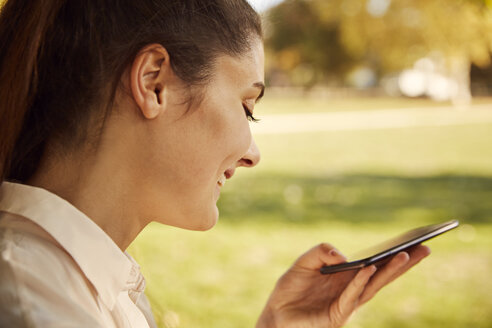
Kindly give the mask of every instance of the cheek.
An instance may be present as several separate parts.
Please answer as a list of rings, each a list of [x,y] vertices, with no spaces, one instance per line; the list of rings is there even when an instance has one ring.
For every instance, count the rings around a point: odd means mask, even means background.
[[[167,183],[172,182],[178,184],[180,188],[191,189],[195,186],[215,181],[225,170],[233,165],[245,155],[251,145],[251,134],[248,122],[243,112],[231,106],[226,105],[222,102],[205,104],[183,120],[174,123],[172,127],[160,127],[153,144],[154,149],[151,161],[154,173],[158,175],[157,181],[162,179]]]
[[[218,122],[214,128],[215,133],[213,137],[213,145],[217,159],[223,163],[227,168],[234,164],[244,156],[249,149],[252,139],[249,124],[243,113],[239,112],[240,113],[230,113],[222,122]]]
[[[219,102],[207,104],[197,117],[197,130],[200,131],[198,140],[193,141],[201,154],[205,152],[203,156],[210,161],[230,161],[229,165],[238,160],[247,152],[251,142],[251,134],[248,122],[242,109],[238,109],[237,101],[232,100],[228,102]]]
[[[242,112],[222,111],[215,111],[209,108],[208,112],[198,113],[167,130],[160,126],[159,135],[153,140],[152,149],[147,148],[147,154],[152,154],[146,164],[146,178],[151,196],[149,200],[153,206],[146,209],[153,218],[164,223],[191,229],[207,229],[214,225],[218,213],[215,205],[217,198],[216,183],[218,178],[224,171],[232,166],[245,155],[251,145],[251,136],[249,124]]]

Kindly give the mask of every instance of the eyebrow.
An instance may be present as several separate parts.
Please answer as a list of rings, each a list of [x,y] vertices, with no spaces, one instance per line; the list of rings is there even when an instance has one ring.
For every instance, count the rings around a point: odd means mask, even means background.
[[[257,103],[264,95],[265,88],[265,84],[262,82],[254,82],[252,86],[261,90],[259,95],[256,100]]]

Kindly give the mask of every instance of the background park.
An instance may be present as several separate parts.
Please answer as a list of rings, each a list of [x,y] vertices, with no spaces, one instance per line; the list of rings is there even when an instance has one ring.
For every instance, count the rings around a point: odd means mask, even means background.
[[[492,69],[490,65],[492,46],[492,1],[483,0],[287,0],[268,7],[266,1],[254,3],[262,10],[265,23],[267,96],[256,106],[255,113],[262,121],[251,126],[262,155],[261,165],[252,170],[240,170],[223,188],[219,206],[221,216],[218,225],[209,232],[190,232],[159,225],[149,225],[129,249],[140,263],[148,283],[147,291],[160,327],[253,327],[276,280],[302,252],[320,242],[331,242],[347,255],[413,227],[455,219],[461,220],[460,228],[428,242],[434,253],[405,276],[384,289],[375,299],[357,313],[347,327],[492,327],[492,106]]]

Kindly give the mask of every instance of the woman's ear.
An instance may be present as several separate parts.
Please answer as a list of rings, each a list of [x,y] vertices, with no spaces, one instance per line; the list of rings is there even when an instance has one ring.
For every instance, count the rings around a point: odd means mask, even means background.
[[[168,52],[162,45],[156,44],[151,44],[141,49],[132,64],[130,75],[130,80],[132,95],[143,116],[148,119],[154,119],[166,109],[166,101],[165,92],[172,76],[172,69],[170,63],[170,58]]]

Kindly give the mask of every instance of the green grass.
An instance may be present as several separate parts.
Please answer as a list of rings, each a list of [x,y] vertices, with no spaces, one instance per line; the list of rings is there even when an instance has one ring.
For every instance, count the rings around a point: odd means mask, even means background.
[[[138,260],[148,283],[147,291],[160,327],[253,327],[256,320],[276,280],[300,254],[319,242],[330,242],[348,254],[415,226],[457,218],[461,219],[462,227],[428,243],[434,251],[432,255],[409,273],[386,288],[355,315],[348,328],[365,327],[492,327],[492,282],[489,278],[492,268],[492,123],[470,125],[361,131],[324,132],[281,135],[261,135],[256,138],[263,155],[262,163],[253,170],[239,169],[236,176],[226,184],[219,202],[221,217],[217,226],[209,232],[191,232],[154,224],[148,227],[131,246],[130,251]],[[366,105],[352,100],[353,108]]]
[[[370,223],[376,226],[396,221],[403,225],[430,224],[434,222],[455,218],[465,223],[492,223],[492,178],[469,176],[448,175],[427,177],[413,177],[366,175],[350,175],[327,177],[294,176],[282,175],[258,175],[246,180],[236,181],[229,191],[223,193],[220,205],[222,221],[235,222],[244,221],[248,222],[255,221],[295,222],[302,226],[337,221],[357,223]]]
[[[397,222],[382,225],[360,224],[329,222],[301,226],[291,223],[245,222],[239,223],[222,222],[211,231],[205,233],[189,232],[155,225],[146,230],[134,246],[133,251],[143,266],[143,271],[148,279],[148,293],[153,303],[156,316],[163,327],[253,327],[275,281],[297,256],[315,244],[328,240],[347,253],[401,232],[403,226]],[[386,288],[356,316],[350,327],[489,327],[492,320],[492,299],[489,293],[492,287],[489,275],[492,268],[492,228],[486,225],[466,225],[465,229],[451,232],[445,237],[428,242],[433,251],[433,255],[402,278]],[[172,322],[179,317],[179,326]]]
[[[255,138],[263,156],[261,164],[251,172],[246,172],[249,175],[265,172],[282,172],[306,175],[331,175],[353,173],[392,174],[409,176],[450,174],[492,175],[491,123],[469,125],[438,127],[424,127],[393,129],[305,133],[299,134],[260,135]]]

